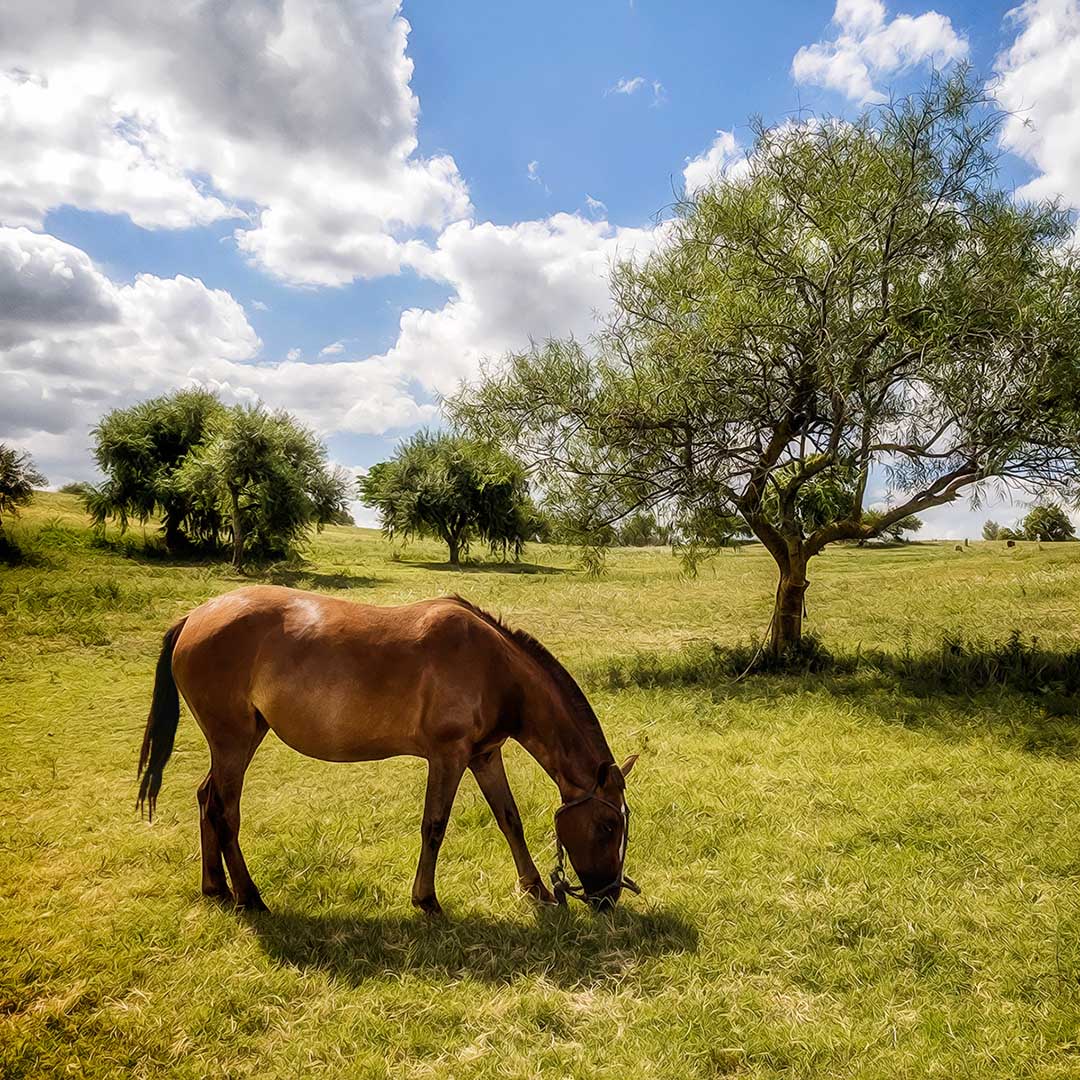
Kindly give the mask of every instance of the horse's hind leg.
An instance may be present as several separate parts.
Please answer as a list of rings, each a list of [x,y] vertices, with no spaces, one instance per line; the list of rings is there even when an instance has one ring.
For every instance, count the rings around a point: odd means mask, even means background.
[[[200,811],[200,836],[202,860],[202,891],[205,896],[223,898],[231,896],[222,861],[222,852],[215,820],[220,814],[219,800],[213,784],[213,775],[210,771],[196,792]]]
[[[544,884],[527,847],[520,815],[507,779],[500,748],[472,758],[469,766],[498,823],[510,847],[517,871],[520,888],[528,895],[542,903],[555,904],[555,898]]]
[[[246,740],[234,740],[230,746],[211,742],[211,780],[214,791],[208,802],[209,818],[215,829],[222,854],[231,879],[233,896],[238,907],[250,910],[267,910],[251,877],[239,845],[240,815],[240,800],[246,769],[268,729],[265,720],[256,711],[252,728]]]

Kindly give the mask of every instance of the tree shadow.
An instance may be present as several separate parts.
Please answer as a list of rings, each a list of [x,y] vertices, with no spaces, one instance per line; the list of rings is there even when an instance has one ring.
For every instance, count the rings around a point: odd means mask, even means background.
[[[775,702],[779,699],[819,693],[841,700],[886,722],[956,740],[991,736],[1032,753],[1080,759],[1080,650],[1050,650],[1014,631],[1005,638],[991,641],[945,634],[937,646],[921,651],[828,651],[812,636],[805,639],[802,653],[765,664],[757,643],[733,646],[695,644],[667,653],[640,653],[595,665],[585,673],[587,683],[609,690],[701,687],[718,700]]]
[[[375,587],[381,579],[373,575],[357,575],[344,572],[334,572],[328,573],[298,568],[271,567],[263,573],[250,575],[273,584],[291,587],[317,590],[324,589],[338,589],[342,590]]]
[[[533,924],[512,919],[472,915],[431,920],[424,917],[315,915],[293,911],[265,912],[245,916],[266,953],[276,960],[303,969],[321,970],[356,985],[385,972],[420,972],[451,979],[466,974],[487,983],[508,985],[521,976],[542,975],[564,988],[593,985],[618,979],[628,964],[676,953],[696,952],[699,932],[681,917],[662,911],[640,913],[624,907],[600,916],[565,908],[537,910]]]
[[[399,560],[399,564],[405,567],[435,571],[450,571],[462,573],[481,573],[539,575],[558,575],[572,573],[573,569],[520,562],[495,563],[463,563],[459,565],[433,562],[415,562]]]

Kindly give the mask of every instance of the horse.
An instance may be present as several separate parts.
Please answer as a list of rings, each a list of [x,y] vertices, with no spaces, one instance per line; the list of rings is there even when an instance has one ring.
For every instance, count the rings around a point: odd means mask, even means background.
[[[442,914],[435,890],[436,862],[457,790],[466,769],[471,771],[508,843],[523,892],[540,903],[565,903],[566,894],[579,897],[596,909],[613,908],[624,888],[639,890],[624,873],[629,821],[624,784],[638,755],[616,765],[595,713],[575,680],[541,643],[456,595],[394,607],[375,606],[284,587],[252,585],[209,600],[175,623],[164,636],[139,761],[138,808],[153,814],[179,722],[180,693],[210,745],[210,770],[198,788],[203,895],[233,900],[240,909],[267,910],[239,847],[240,802],[245,772],[268,729],[301,754],[332,762],[373,761],[406,754],[428,762],[419,862],[412,890],[412,904],[428,915]],[[559,864],[551,877],[554,894],[544,883],[526,845],[521,819],[504,770],[501,747],[513,738],[532,755],[557,786],[562,800],[554,819]],[[571,887],[562,868],[564,849],[581,884]]]

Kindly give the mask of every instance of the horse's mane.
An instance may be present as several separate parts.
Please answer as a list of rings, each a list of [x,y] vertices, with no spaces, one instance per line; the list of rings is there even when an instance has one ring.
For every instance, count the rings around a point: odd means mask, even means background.
[[[584,731],[595,736],[606,750],[606,740],[594,711],[577,682],[562,664],[541,642],[524,630],[510,627],[499,618],[455,593],[449,598],[494,628],[505,638],[517,645],[539,665],[553,680],[562,692],[571,712]]]

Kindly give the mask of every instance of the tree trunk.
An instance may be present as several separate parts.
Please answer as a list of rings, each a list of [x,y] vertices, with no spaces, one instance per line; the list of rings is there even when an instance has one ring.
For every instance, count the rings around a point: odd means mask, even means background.
[[[807,586],[805,557],[801,553],[792,556],[787,567],[781,569],[776,596],[770,643],[770,652],[773,657],[778,657],[789,650],[796,650],[801,646],[804,597]]]
[[[460,557],[459,559],[460,546],[459,539],[455,536],[449,536],[447,540],[449,551],[449,563],[454,566],[460,565]]]
[[[180,526],[180,516],[174,512],[167,511],[163,521],[164,537],[166,549],[172,554],[182,553],[187,547],[187,539]]]
[[[238,494],[231,492],[232,510],[233,552],[232,564],[234,569],[239,572],[243,569],[244,547],[244,535],[242,517],[240,510]]]

